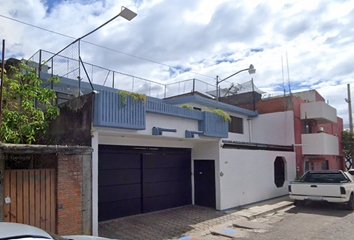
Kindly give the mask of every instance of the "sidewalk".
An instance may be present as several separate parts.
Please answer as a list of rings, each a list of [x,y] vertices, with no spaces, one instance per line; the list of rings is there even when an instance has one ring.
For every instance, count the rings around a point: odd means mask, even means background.
[[[190,205],[153,212],[135,215],[102,222],[99,223],[99,236],[115,239],[134,240],[165,240],[169,239],[196,240],[225,240],[236,237],[242,237],[242,234],[247,234],[247,229],[258,229],[261,231],[269,227],[255,220],[256,217],[285,208],[293,204],[287,196],[264,201],[258,203],[227,211],[220,211],[210,208],[194,205]]]
[[[242,208],[237,209],[233,210],[225,211],[230,217],[219,225],[214,226],[207,230],[199,228],[198,223],[194,228],[194,229],[186,233],[183,237],[178,238],[184,240],[204,240],[229,239],[239,237],[241,237],[245,234],[238,230],[238,228],[251,229],[265,229],[269,228],[269,225],[263,223],[259,223],[252,220],[258,217],[291,206],[293,203],[288,196],[286,196],[277,198],[249,205]]]

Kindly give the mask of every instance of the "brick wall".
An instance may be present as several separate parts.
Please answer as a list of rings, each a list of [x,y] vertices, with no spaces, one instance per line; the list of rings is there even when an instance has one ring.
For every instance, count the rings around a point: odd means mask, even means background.
[[[83,155],[69,155],[59,154],[58,157],[57,185],[57,233],[60,235],[69,235],[82,234],[82,181],[83,177],[82,173],[83,161]]]

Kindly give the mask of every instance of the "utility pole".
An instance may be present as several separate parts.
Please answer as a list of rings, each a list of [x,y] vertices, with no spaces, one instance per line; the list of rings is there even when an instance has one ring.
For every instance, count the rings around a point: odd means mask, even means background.
[[[352,114],[351,99],[350,84],[347,84],[348,100],[347,99],[349,114],[349,123],[350,133],[353,134],[353,123]]]

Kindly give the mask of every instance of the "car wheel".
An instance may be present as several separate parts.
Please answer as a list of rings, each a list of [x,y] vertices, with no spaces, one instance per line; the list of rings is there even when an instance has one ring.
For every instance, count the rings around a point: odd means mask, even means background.
[[[294,200],[294,205],[298,207],[303,206],[304,206],[304,201],[300,200]]]
[[[348,202],[346,204],[347,209],[353,211],[354,209],[354,201],[353,192],[350,196],[350,198]]]

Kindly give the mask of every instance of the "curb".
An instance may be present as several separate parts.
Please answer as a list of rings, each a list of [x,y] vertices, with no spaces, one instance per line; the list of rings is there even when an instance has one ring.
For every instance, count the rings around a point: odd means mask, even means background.
[[[250,216],[250,219],[254,219],[254,218],[268,214],[272,212],[273,212],[286,208],[290,206],[293,206],[293,202],[288,202],[283,204],[282,204],[279,206],[277,206],[271,209],[269,209],[265,211],[259,213],[253,214],[255,215]]]
[[[238,211],[232,214],[243,217],[247,218],[249,220],[254,219],[257,217],[268,214],[269,213],[277,211],[290,206],[293,205],[293,202],[289,201],[283,201],[278,203],[270,205],[258,206],[252,207]]]
[[[233,227],[242,228],[248,228],[252,229],[261,227],[255,225],[253,222],[247,222],[261,216],[287,208],[293,205],[293,201],[286,197],[283,198],[273,199],[262,203],[258,203],[247,207],[242,209],[235,210],[231,212],[226,213],[232,215],[237,219],[242,221],[237,222],[237,220],[229,220],[222,223],[216,226],[212,227],[207,230],[198,231],[193,233],[188,233],[189,235],[178,239],[198,240],[205,239],[209,239],[209,234],[216,236],[223,236],[228,238],[243,237],[238,234],[242,233],[236,229],[233,229]],[[241,226],[234,226],[238,223]]]

